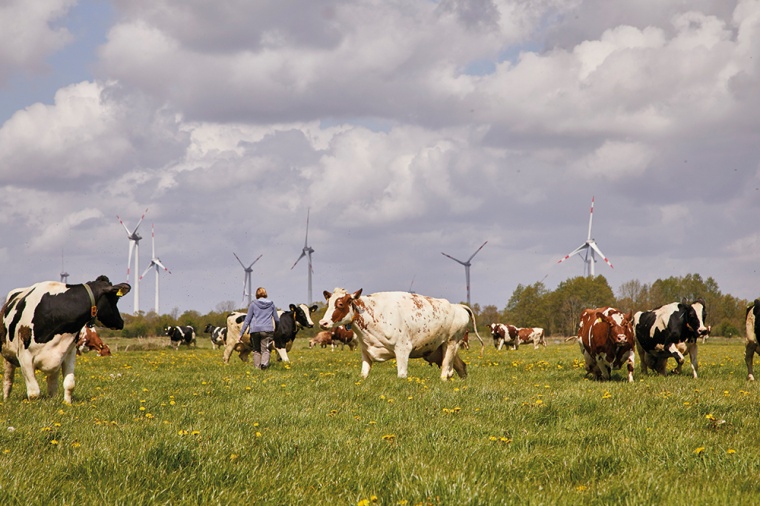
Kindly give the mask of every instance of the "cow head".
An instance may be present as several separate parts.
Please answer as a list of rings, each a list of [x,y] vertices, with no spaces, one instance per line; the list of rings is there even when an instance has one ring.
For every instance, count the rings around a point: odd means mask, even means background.
[[[710,328],[705,325],[706,313],[704,302],[702,299],[698,299],[698,300],[686,307],[686,326],[695,339],[710,334]]]
[[[164,335],[169,336],[170,336],[173,334],[174,328],[173,326],[167,326],[164,330]]]
[[[316,310],[317,306],[313,305],[313,310],[308,306],[304,304],[300,304],[297,306],[291,303],[289,306],[290,311],[293,313],[296,324],[304,328],[313,328],[314,324],[310,316],[310,312]]]
[[[326,291],[322,292],[327,302],[327,306],[325,314],[319,323],[320,328],[327,330],[339,325],[348,325],[352,322],[355,315],[353,306],[353,302],[361,297],[362,288],[352,294],[347,293],[344,288],[336,288],[333,293]]]
[[[204,333],[212,333],[213,329],[214,331],[215,326],[211,325],[213,324],[208,323],[205,328],[204,331]]]
[[[132,289],[128,283],[123,283],[116,285],[112,285],[109,279],[105,276],[101,275],[94,281],[86,283],[90,286],[96,302],[97,312],[97,318],[105,327],[119,330],[124,328],[124,322],[117,307],[118,300]]]

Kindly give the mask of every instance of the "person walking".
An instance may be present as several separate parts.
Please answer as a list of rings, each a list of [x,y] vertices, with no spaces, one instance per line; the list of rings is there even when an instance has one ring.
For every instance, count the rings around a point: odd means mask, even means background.
[[[239,342],[242,342],[242,335],[249,329],[251,336],[251,345],[253,349],[253,355],[254,367],[262,370],[268,368],[269,364],[270,354],[269,345],[273,342],[275,325],[279,322],[279,317],[274,303],[266,297],[269,295],[264,287],[258,287],[255,294],[256,300],[252,301],[248,309],[247,314],[242,327]]]

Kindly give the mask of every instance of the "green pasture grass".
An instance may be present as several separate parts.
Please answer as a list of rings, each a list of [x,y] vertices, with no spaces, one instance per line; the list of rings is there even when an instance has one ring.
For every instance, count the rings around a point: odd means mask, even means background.
[[[418,359],[410,361],[408,379],[398,379],[394,362],[375,364],[367,380],[360,379],[360,352],[308,349],[306,339],[297,339],[289,366],[275,362],[268,371],[256,371],[235,356],[224,366],[220,352],[202,344],[196,349],[115,352],[112,357],[98,357],[91,353],[77,358],[74,404],[64,405],[60,391],[57,397],[29,402],[19,373],[11,397],[0,405],[0,505],[98,504],[345,504],[349,505],[570,504],[753,504],[759,499],[758,385],[746,381],[742,340],[712,340],[700,347],[700,378],[692,379],[687,361],[682,376],[642,376],[637,366],[633,385],[618,371],[608,383],[585,379],[578,344],[556,341],[545,349],[496,350],[489,344],[482,359],[476,346],[463,353],[470,377],[441,382],[438,368]]]

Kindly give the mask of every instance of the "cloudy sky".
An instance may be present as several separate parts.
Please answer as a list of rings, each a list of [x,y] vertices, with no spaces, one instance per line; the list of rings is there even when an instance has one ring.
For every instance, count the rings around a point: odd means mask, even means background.
[[[593,237],[614,266],[595,264],[616,292],[623,282],[697,273],[715,278],[723,292],[747,299],[760,295],[760,230],[756,218],[760,210],[760,0],[281,0],[193,2],[182,0],[5,0],[0,3],[0,257],[0,291],[60,277],[62,265],[76,284],[106,273],[114,282],[127,280],[128,239],[117,215],[132,229],[142,215],[139,271],[151,262],[151,224],[155,224],[157,254],[172,273],[161,275],[160,312],[193,309],[206,313],[227,300],[242,305],[244,273],[233,252],[247,264],[263,255],[253,267],[253,284],[266,286],[278,306],[307,299],[307,263],[303,260],[291,270],[304,245],[307,215],[310,211],[314,299],[337,286],[366,291],[407,290],[460,302],[466,299],[464,267],[441,255],[442,251],[465,261],[485,240],[489,242],[472,261],[472,302],[503,308],[517,285],[543,281],[548,288],[584,272],[581,258],[556,262],[586,240],[590,200],[595,197]],[[154,309],[154,274],[141,282],[139,310]],[[120,306],[126,313],[135,310],[132,293]]]

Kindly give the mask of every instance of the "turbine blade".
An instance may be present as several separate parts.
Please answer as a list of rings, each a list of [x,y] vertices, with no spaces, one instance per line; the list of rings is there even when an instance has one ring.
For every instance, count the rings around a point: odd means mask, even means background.
[[[591,239],[592,221],[593,217],[594,205],[594,198],[592,195],[592,200],[591,204],[589,221],[588,234],[587,241],[590,241]]]
[[[118,215],[116,216],[119,221],[119,222],[124,228],[126,232],[128,237],[132,234],[131,233],[120,217]]]
[[[485,241],[471,256],[467,261],[466,263],[469,263],[480,250],[486,245],[488,241]]]
[[[584,243],[584,244],[580,246],[564,257],[557,262],[558,264],[563,262],[573,256],[579,253],[585,249],[586,248],[588,248],[588,243]]]
[[[155,249],[155,235],[154,224],[152,224],[152,230],[151,234],[152,242],[152,258],[156,258]]]
[[[147,214],[148,209],[146,208],[136,226],[133,232],[133,234],[137,232],[137,230],[142,222],[143,222],[146,212]]]
[[[306,256],[306,252],[304,251],[303,250],[301,254],[291,268],[291,270],[295,267],[300,260]]]
[[[127,272],[127,277],[128,279],[131,271],[131,266],[133,251],[135,247],[136,243],[136,242],[132,240],[130,240],[128,259]]]
[[[589,245],[594,251],[596,251],[611,268],[614,268],[610,261],[609,260],[602,252],[596,244],[596,243],[592,241]]]
[[[170,274],[171,274],[171,271],[166,267],[163,264],[158,258],[154,258],[152,261],[152,263],[160,267]]]
[[[451,256],[443,252],[441,252],[441,254],[463,265],[466,265],[466,263]]]
[[[151,263],[145,271],[140,275],[139,279],[142,280],[145,275],[153,268],[155,264],[152,261]]]
[[[243,263],[237,255],[233,251],[233,254],[243,268],[246,269],[245,265]]]
[[[251,268],[263,255],[264,254],[260,254],[246,269],[247,270]],[[242,263],[241,264],[242,266]]]
[[[304,246],[306,249],[308,242],[308,233],[309,227],[310,211],[310,207],[307,211],[307,216],[306,233]]]

